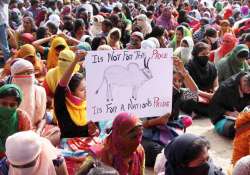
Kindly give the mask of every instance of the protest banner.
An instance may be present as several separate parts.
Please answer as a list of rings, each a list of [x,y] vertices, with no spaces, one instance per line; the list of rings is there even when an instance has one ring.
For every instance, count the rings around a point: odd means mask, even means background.
[[[112,119],[121,112],[127,112],[132,113],[141,118],[163,115],[171,112],[172,102],[172,90],[173,68],[173,50],[168,48],[160,49],[134,50],[120,50],[98,51],[89,51],[86,57],[86,76],[87,116],[88,120],[97,121],[109,119]]]

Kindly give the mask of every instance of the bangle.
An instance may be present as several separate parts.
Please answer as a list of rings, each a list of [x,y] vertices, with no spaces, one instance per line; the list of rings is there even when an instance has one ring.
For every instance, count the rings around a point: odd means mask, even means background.
[[[187,70],[184,70],[183,75],[182,73],[183,77],[185,77],[189,74]]]

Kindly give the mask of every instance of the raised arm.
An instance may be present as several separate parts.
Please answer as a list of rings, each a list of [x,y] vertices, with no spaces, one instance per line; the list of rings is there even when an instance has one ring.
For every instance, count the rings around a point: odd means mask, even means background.
[[[180,58],[176,57],[174,57],[174,64],[179,73],[183,76],[184,80],[184,84],[186,88],[189,88],[192,92],[196,93],[198,92],[198,88],[196,84],[192,78],[189,74],[187,70],[185,68],[183,63]]]
[[[68,85],[71,78],[71,76],[73,72],[76,65],[81,59],[82,58],[86,56],[87,52],[81,51],[83,52],[78,52],[78,55],[77,53],[74,60],[65,72],[60,81],[60,85],[65,87],[66,86]]]
[[[40,53],[44,53],[45,47],[42,46],[42,44],[46,43],[53,39],[55,36],[56,35],[53,35],[51,36],[37,40],[32,43],[32,44]]]
[[[60,33],[60,34],[57,35],[61,37],[62,37],[66,40],[69,45],[74,45],[72,46],[77,45],[81,42],[80,41],[70,36],[69,36],[64,33]]]

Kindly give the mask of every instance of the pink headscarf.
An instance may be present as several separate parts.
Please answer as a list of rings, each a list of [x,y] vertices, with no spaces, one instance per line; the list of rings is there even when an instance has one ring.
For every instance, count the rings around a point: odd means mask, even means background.
[[[174,30],[177,25],[177,23],[174,19],[172,15],[170,7],[165,7],[163,10],[162,14],[160,14],[162,15],[158,17],[156,21],[156,25],[163,26],[161,27],[166,28],[166,30]]]
[[[140,144],[142,137],[142,131],[139,131],[130,139],[127,138],[130,131],[138,126],[142,125],[141,124],[140,120],[134,115],[126,113],[122,113],[117,116],[113,122],[112,128],[112,132],[105,141],[104,149],[100,153],[102,161],[112,166],[117,169],[120,175],[125,175],[130,174],[137,175],[141,175],[143,166],[142,162],[144,161],[144,153],[143,149]],[[127,161],[128,159],[132,161],[130,165]]]
[[[42,87],[35,85],[35,76],[34,74],[30,75],[15,75],[24,71],[30,70],[34,71],[34,67],[32,63],[28,61],[23,59],[18,59],[11,67],[11,74],[13,78],[11,82],[17,85],[22,89],[24,96],[24,98],[19,107],[21,109],[28,113],[33,126],[34,126],[42,119],[46,109],[46,93],[43,87]]]
[[[9,175],[56,175],[55,168],[53,164],[53,160],[57,158],[60,153],[47,139],[41,137],[32,131],[22,131],[24,132],[19,132],[8,137],[6,141],[6,153],[9,163],[10,161]],[[35,165],[29,168],[16,168],[12,165],[20,166],[25,165],[35,160],[37,158]]]

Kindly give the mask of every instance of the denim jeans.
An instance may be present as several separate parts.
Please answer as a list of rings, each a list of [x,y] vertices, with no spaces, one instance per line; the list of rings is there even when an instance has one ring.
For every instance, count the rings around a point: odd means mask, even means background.
[[[8,41],[7,26],[6,24],[2,24],[1,26],[0,24],[0,47],[3,52],[4,60],[6,62],[10,56],[10,53]]]

